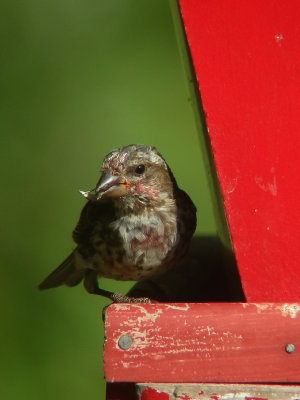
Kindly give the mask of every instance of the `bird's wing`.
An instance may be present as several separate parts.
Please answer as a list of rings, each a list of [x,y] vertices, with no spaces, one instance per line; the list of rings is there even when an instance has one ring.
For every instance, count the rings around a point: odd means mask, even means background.
[[[74,286],[78,284],[82,279],[84,275],[84,270],[77,270],[75,266],[74,257],[74,252],[72,252],[64,261],[39,284],[38,288],[41,290],[52,288],[65,284],[69,286]]]
[[[178,207],[178,214],[179,212],[178,218],[183,220],[184,222],[185,229],[187,236],[190,236],[189,240],[192,236],[196,228],[197,219],[196,218],[196,208],[192,201],[185,191],[178,189],[178,190],[175,197],[176,197],[176,203]]]
[[[88,234],[91,230],[91,224],[89,216],[91,207],[91,202],[89,201],[83,208],[81,212],[79,220],[75,228],[72,233],[72,237],[76,244],[81,244],[85,241],[84,239]]]
[[[86,205],[82,209],[79,220],[72,234],[73,240],[79,245],[89,245],[91,237],[96,230],[102,230],[106,226],[113,220],[114,210],[113,205],[111,201],[88,201]]]

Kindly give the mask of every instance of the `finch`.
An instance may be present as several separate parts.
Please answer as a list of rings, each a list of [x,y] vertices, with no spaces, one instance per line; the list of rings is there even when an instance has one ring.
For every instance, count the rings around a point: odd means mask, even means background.
[[[39,286],[40,290],[52,288],[62,285],[75,286],[82,281],[87,292],[107,297],[115,302],[150,301],[146,298],[132,298],[98,288],[98,276],[123,281],[140,281],[163,273],[182,258],[187,250],[196,226],[196,208],[187,194],[179,188],[170,169],[161,155],[154,147],[141,145],[129,145],[124,147],[114,150],[105,157],[101,169],[101,176],[94,190],[81,193],[87,200],[72,236],[77,246],[73,251]]]

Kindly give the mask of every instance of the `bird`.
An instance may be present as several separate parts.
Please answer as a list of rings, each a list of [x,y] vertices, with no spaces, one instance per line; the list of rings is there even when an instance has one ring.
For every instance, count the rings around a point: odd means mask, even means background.
[[[103,277],[123,281],[141,281],[164,273],[185,255],[196,227],[196,208],[189,196],[179,188],[169,167],[161,154],[152,146],[134,144],[125,146],[111,151],[103,160],[100,179],[93,190],[79,192],[87,201],[81,212],[79,220],[72,234],[76,247],[68,257],[48,276],[37,287],[42,290],[65,285],[72,287],[83,281],[83,285],[88,293],[101,295],[115,302],[151,302],[150,298],[133,298],[101,289],[97,279]]]

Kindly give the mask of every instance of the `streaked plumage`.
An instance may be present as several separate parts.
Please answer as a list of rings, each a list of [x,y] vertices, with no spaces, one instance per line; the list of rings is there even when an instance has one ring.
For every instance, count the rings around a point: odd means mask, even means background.
[[[84,279],[84,285],[88,292],[106,296],[116,301],[128,301],[129,299],[120,295],[115,295],[98,288],[97,275],[118,280],[142,280],[162,273],[172,266],[186,251],[196,226],[196,209],[187,194],[179,188],[169,168],[163,158],[154,147],[139,145],[130,145],[113,151],[105,157],[101,169],[102,175],[94,190],[90,192],[81,192],[88,201],[81,213],[79,221],[73,233],[73,239],[77,246],[68,258],[39,285],[40,290],[63,285],[74,286]]]

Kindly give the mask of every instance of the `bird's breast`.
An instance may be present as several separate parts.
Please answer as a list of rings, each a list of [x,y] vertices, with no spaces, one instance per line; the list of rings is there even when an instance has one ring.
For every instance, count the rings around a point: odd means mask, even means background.
[[[123,260],[124,268],[126,264],[136,270],[135,276],[132,280],[144,279],[149,276],[154,275],[160,272],[160,268],[162,268],[167,257],[172,253],[176,246],[178,238],[176,224],[176,218],[169,217],[167,222],[159,215],[151,214],[140,216],[134,215],[122,217],[112,224],[112,228],[117,232],[123,244],[124,252]]]

